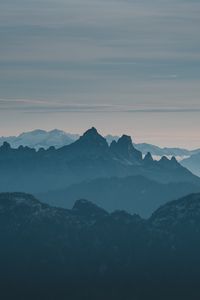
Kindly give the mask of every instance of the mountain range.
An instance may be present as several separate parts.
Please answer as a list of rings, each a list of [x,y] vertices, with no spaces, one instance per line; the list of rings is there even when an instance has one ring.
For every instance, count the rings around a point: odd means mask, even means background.
[[[70,144],[79,139],[80,135],[78,134],[73,134],[67,133],[61,130],[56,129],[49,131],[38,129],[33,131],[23,133],[17,136],[0,137],[0,144],[1,146],[4,142],[8,142],[13,148],[17,148],[22,145],[22,146],[26,146],[37,149],[42,148],[46,149],[52,146],[59,148]],[[190,150],[179,148],[172,148],[168,147],[162,148],[155,145],[150,144],[146,143],[137,143],[133,142],[134,147],[140,151],[145,155],[149,152],[153,155],[152,156],[160,158],[160,157],[165,156],[171,157],[174,156],[178,158],[179,160],[200,152],[200,149]],[[113,140],[117,141],[120,137],[119,136],[107,135],[105,137],[108,143],[111,144]]]
[[[109,212],[112,212],[116,210],[124,210],[130,213],[134,213],[138,214],[144,218],[148,218],[157,208],[167,202],[185,195],[196,192],[200,192],[200,187],[198,184],[194,184],[190,182],[181,182],[163,183],[140,176],[130,176],[122,178],[117,177],[105,178],[99,178],[71,185],[65,189],[53,190],[43,193],[35,194],[41,201],[57,207],[67,208],[69,209],[73,207],[77,199],[85,198]]]
[[[0,279],[1,295],[3,299],[59,299],[82,300],[103,299],[107,300],[136,299],[144,300],[149,299],[195,300],[200,298],[199,284],[200,220],[200,194],[193,194],[175,201],[170,202],[156,210],[150,218],[145,220],[136,215],[132,215],[122,211],[116,211],[110,214],[104,210],[86,200],[78,200],[71,210],[52,207],[41,203],[31,195],[20,193],[2,193],[0,197],[0,233],[1,244],[0,251]]]
[[[17,136],[1,137],[0,138],[0,144],[1,146],[4,142],[8,142],[13,148],[17,148],[20,146],[28,146],[28,147],[37,149],[42,148],[46,149],[52,146],[56,148],[62,147],[62,146],[70,144],[79,138],[79,135],[75,134],[66,133],[66,132],[56,129],[50,131],[40,130],[42,129],[38,129],[33,131],[27,132],[25,132]]]
[[[74,204],[71,202],[77,200],[76,197],[81,198],[87,196],[94,202],[111,211],[117,207],[125,209],[131,212],[138,211],[144,216],[148,216],[161,204],[159,199],[166,201],[193,192],[200,192],[200,179],[178,163],[174,157],[170,159],[163,157],[158,161],[154,160],[149,152],[144,158],[142,153],[134,147],[131,138],[125,134],[116,141],[112,141],[110,145],[104,137],[99,134],[95,128],[91,128],[84,133],[79,139],[69,145],[57,149],[54,147],[36,150],[37,149],[21,146],[14,150],[6,141],[0,148],[0,192],[10,192],[21,191],[38,195],[41,200],[46,202],[50,192],[56,196],[58,206],[67,207]],[[119,186],[121,186],[124,195],[122,204],[117,194],[121,195]],[[172,191],[169,184],[173,184]],[[64,189],[66,193],[62,193]],[[161,196],[165,193],[164,197]]]
[[[198,176],[200,176],[200,153],[195,153],[197,154],[194,154],[190,157],[183,160],[181,162],[182,165],[187,168],[194,174]]]

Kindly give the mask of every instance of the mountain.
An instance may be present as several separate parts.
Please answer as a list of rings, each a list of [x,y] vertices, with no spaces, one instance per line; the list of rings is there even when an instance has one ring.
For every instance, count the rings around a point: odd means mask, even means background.
[[[174,148],[166,147],[162,148],[151,144],[144,143],[140,143],[138,144],[134,144],[135,147],[145,155],[146,154],[149,152],[155,157],[159,157],[157,158],[164,156],[171,157],[173,156],[180,160],[181,159],[185,159],[183,158],[188,157],[196,153],[200,153],[200,149],[190,150],[185,149],[181,148]]]
[[[73,300],[90,299],[101,300],[120,299],[138,299],[142,300],[151,299],[171,299],[194,300],[200,298],[199,284],[200,218],[200,194],[193,194],[181,199],[168,203],[160,208],[147,220],[143,220],[137,215],[131,215],[119,210],[110,214],[86,200],[78,200],[71,210],[60,209],[43,204],[30,195],[19,193],[5,193],[0,195],[0,219],[1,233],[0,262],[1,266],[0,273],[1,296],[5,299],[69,299]]]
[[[130,137],[124,135],[116,142],[114,142],[109,146],[105,138],[100,135],[95,128],[91,128],[84,133],[78,140],[71,144],[57,149],[53,147],[46,149],[39,149],[37,152],[35,149],[21,146],[16,149],[11,148],[9,144],[5,142],[0,148],[0,191],[22,191],[32,193],[46,192],[46,191],[65,188],[73,184],[88,180],[92,180],[96,178],[124,177],[138,175],[163,183],[176,182],[188,182],[198,185],[200,184],[200,179],[183,167],[173,158],[170,160],[164,157],[159,161],[150,161],[142,158],[142,153],[135,149],[133,145]]]
[[[156,228],[164,232],[169,233],[177,231],[175,230],[180,230],[179,226],[181,225],[183,230],[183,234],[188,233],[187,231],[192,228],[194,228],[197,224],[196,230],[196,234],[199,228],[200,215],[200,194],[198,193],[196,194],[191,194],[182,198],[168,203],[162,206],[157,210],[153,213],[150,219],[150,223]],[[186,241],[182,241],[182,243],[186,243]],[[195,235],[194,231],[192,235]]]
[[[105,136],[106,139],[108,144],[110,145],[113,141],[117,141],[116,142],[119,140],[120,136],[114,136],[109,134]]]
[[[194,174],[198,176],[200,176],[200,153],[196,153],[198,154],[195,154],[188,158],[183,160],[179,163],[182,163],[180,164],[187,168]]]
[[[56,148],[62,147],[63,145],[67,145],[72,143],[79,138],[79,135],[67,133],[63,131],[56,129],[49,131],[42,130],[38,129],[33,131],[23,133],[17,136],[5,137],[0,137],[0,145],[3,145],[4,142],[8,142],[13,148],[17,148],[20,146],[28,146],[28,147],[37,149],[42,148],[46,149],[52,146]]]
[[[100,178],[72,185],[65,189],[60,190],[50,191],[36,195],[41,201],[57,207],[72,208],[77,199],[85,198],[86,199],[110,212],[117,210],[124,210],[130,213],[136,213],[145,218],[149,217],[159,206],[169,201],[186,195],[195,192],[200,192],[200,186],[188,182],[172,183],[165,184],[157,182],[141,176],[132,176],[128,177],[120,178],[115,177],[111,178]]]
[[[112,143],[110,145],[110,149],[113,154],[120,160],[123,160],[127,163],[134,163],[141,162],[142,158],[142,153],[134,148],[132,141],[130,136],[124,135],[117,140],[119,141],[112,141]]]
[[[78,140],[71,144],[67,146],[65,146],[57,150],[58,154],[63,154],[63,153],[67,156],[68,154],[68,159],[72,157],[74,158],[79,157],[86,157],[90,158],[91,156],[95,158],[102,157],[100,156],[108,155],[109,151],[109,147],[107,142],[106,139],[97,132],[96,128],[92,127],[92,128],[86,131]]]
[[[72,143],[78,139],[81,135],[67,133],[61,130],[56,129],[48,131],[38,129],[33,131],[23,133],[17,136],[4,137],[0,137],[0,145],[3,145],[4,142],[8,142],[13,148],[17,148],[20,146],[27,146],[31,148],[35,148],[37,151],[40,147],[46,149],[52,146],[56,148],[56,149]],[[157,159],[161,158],[163,156],[171,157],[174,156],[179,160],[183,159],[197,153],[200,153],[200,149],[190,150],[179,148],[171,148],[167,147],[163,148],[150,144],[146,143],[133,143],[134,147],[145,155],[149,152]],[[118,141],[120,137],[111,135],[106,135],[105,138],[109,145],[114,141]]]

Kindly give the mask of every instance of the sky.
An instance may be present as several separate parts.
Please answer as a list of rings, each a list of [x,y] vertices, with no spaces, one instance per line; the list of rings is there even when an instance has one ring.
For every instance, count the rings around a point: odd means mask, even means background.
[[[95,126],[103,134],[130,134],[135,142],[148,142],[163,146],[176,146],[190,148],[200,147],[199,131],[200,127],[200,40],[199,36],[200,20],[200,2],[196,0],[17,0],[0,0],[0,135],[12,135],[38,128],[49,130],[55,128],[74,133],[81,133],[91,126]]]

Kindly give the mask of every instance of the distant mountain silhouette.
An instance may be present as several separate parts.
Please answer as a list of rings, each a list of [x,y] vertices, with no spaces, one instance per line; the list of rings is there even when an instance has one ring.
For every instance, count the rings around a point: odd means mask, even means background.
[[[110,146],[110,149],[117,158],[121,160],[125,160],[125,162],[130,163],[134,163],[141,162],[142,158],[142,153],[134,148],[132,141],[130,136],[124,135],[122,137],[117,140],[119,141],[113,141]]]
[[[194,194],[167,204],[158,209],[148,220],[143,220],[138,216],[119,211],[110,214],[86,200],[77,201],[72,210],[60,209],[43,204],[30,195],[20,193],[6,194],[0,194],[0,226],[1,230],[0,265],[0,276],[1,298],[6,299],[68,299],[72,300],[91,299],[99,300],[122,299],[160,299],[165,300],[170,299],[195,300],[200,298],[199,284],[200,272],[199,262],[200,242],[199,236],[200,228],[200,194]]]
[[[187,182],[177,182],[165,184],[157,182],[141,176],[132,176],[128,177],[120,178],[115,177],[111,178],[100,178],[72,185],[65,189],[45,192],[47,193],[35,194],[43,202],[59,207],[68,208],[72,208],[77,199],[84,198],[102,207],[107,211],[112,212],[116,210],[124,210],[130,213],[136,213],[143,217],[148,217],[161,205],[169,201],[186,195],[195,192],[200,192],[200,186]]]
[[[198,176],[200,176],[200,153],[196,153],[198,154],[195,154],[188,158],[181,161],[181,165],[182,165],[187,168],[193,173]]]
[[[170,160],[164,157],[159,161],[150,161],[142,158],[142,154],[132,146],[131,138],[127,136],[123,136],[116,142],[114,142],[109,146],[105,138],[100,135],[95,128],[91,128],[82,135],[78,140],[71,144],[57,149],[51,147],[46,150],[41,148],[37,151],[31,148],[21,146],[15,150],[6,142],[0,147],[0,191],[21,191],[34,193],[43,192],[54,189],[61,189],[76,183],[87,180],[103,177],[107,178],[112,177],[123,177],[135,175],[140,175],[156,181],[164,183],[175,182],[188,182],[199,185],[200,179],[191,173],[177,162],[174,157]]]
[[[23,133],[17,136],[4,137],[0,137],[0,146],[5,142],[9,142],[12,148],[17,148],[22,145],[22,146],[26,146],[37,149],[42,148],[47,149],[52,146],[56,148],[59,148],[72,143],[78,139],[81,135],[67,133],[61,130],[56,129],[49,131],[38,129],[33,131]],[[189,150],[180,148],[171,148],[167,147],[163,148],[150,144],[146,143],[140,143],[136,144],[135,141],[133,144],[136,149],[142,152],[143,155],[146,155],[149,151],[154,157],[158,158],[164,156],[170,157],[174,156],[179,159],[183,159],[192,155],[200,152],[200,149],[193,150]],[[118,141],[120,137],[111,135],[106,135],[105,137],[109,145],[114,141]]]
[[[79,135],[67,133],[63,131],[56,129],[49,131],[47,131],[38,129],[33,131],[23,133],[17,136],[5,137],[0,137],[0,144],[1,146],[4,142],[8,142],[13,148],[17,148],[20,146],[28,146],[28,147],[37,149],[42,148],[46,149],[52,146],[56,148],[58,148],[72,143],[79,138]]]
[[[177,148],[168,147],[164,147],[162,148],[155,145],[150,144],[146,143],[141,143],[137,144],[134,144],[135,147],[145,155],[149,152],[155,157],[160,157],[164,156],[171,157],[173,156],[179,159],[183,159],[197,153],[200,153],[200,149],[191,150],[175,147]]]
[[[95,158],[103,156],[108,154],[109,150],[109,147],[107,142],[106,139],[101,136],[93,126],[92,128],[88,130],[76,141],[70,145],[66,146],[63,147],[57,150],[57,153],[62,154],[69,155],[69,157],[74,157],[72,158],[81,157],[91,157],[91,155],[95,157]]]

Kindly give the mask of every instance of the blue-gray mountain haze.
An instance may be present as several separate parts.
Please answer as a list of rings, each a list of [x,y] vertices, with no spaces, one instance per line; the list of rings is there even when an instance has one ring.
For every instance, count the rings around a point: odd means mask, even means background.
[[[200,146],[199,139],[200,117],[200,0],[0,0],[0,300],[200,300]]]
[[[194,175],[188,170],[180,165],[174,156],[170,159],[164,156],[159,160],[153,160],[152,155],[148,152],[144,158],[142,153],[134,147],[130,136],[124,135],[108,144],[107,140],[97,132],[94,127],[85,132],[81,137],[71,144],[58,148],[52,146],[46,149],[42,148],[38,150],[25,146],[20,146],[17,148],[12,148],[7,141],[0,148],[0,192],[7,192],[22,191],[35,194],[44,202],[52,203],[56,206],[71,208],[77,199],[82,198],[86,198],[99,205],[108,211],[114,211],[116,208],[125,210],[132,213],[138,213],[142,216],[147,217],[162,204],[175,198],[183,196],[192,192],[200,192],[200,178]],[[48,133],[37,131],[35,135],[53,135],[58,133],[58,137],[63,136],[66,138],[65,134],[55,131]]]

